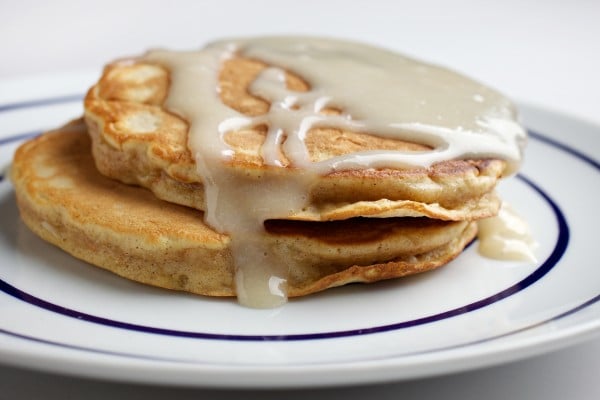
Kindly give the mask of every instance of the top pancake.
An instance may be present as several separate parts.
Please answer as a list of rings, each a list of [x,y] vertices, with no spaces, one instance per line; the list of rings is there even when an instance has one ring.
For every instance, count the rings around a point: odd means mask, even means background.
[[[169,89],[169,71],[163,67],[139,60],[108,65],[99,82],[89,90],[85,100],[85,116],[93,143],[93,151],[98,169],[107,176],[149,188],[161,199],[200,209],[204,208],[203,183],[187,145],[189,125],[185,120],[166,109],[164,105]],[[362,169],[339,171],[320,176],[310,188],[308,207],[286,218],[304,220],[332,220],[363,216],[377,217],[420,216],[446,220],[472,220],[494,215],[500,204],[493,191],[498,179],[505,171],[507,162],[495,159],[477,160],[450,160],[435,164],[428,168],[378,169]],[[341,155],[370,150],[422,151],[429,148],[421,144],[379,137],[376,132],[369,134],[330,128],[312,128],[305,141],[311,161],[315,162]],[[266,101],[250,94],[248,87],[267,65],[261,61],[237,57],[224,62],[219,75],[219,94],[222,102],[232,109],[249,116],[263,115],[270,107]],[[282,168],[265,165],[260,155],[260,148],[265,139],[266,126],[228,133],[224,138],[233,151],[233,157],[226,162],[233,172],[258,179],[265,174],[290,175],[302,173],[289,165]],[[287,72],[287,85],[290,90],[305,91],[310,87],[301,77]],[[338,109],[325,109],[326,113],[340,113]]]

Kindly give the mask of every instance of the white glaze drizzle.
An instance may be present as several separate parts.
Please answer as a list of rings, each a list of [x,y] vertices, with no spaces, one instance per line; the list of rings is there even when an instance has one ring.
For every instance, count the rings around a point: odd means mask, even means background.
[[[315,176],[343,169],[424,166],[450,159],[495,157],[508,161],[508,173],[514,173],[518,167],[526,134],[517,122],[513,105],[496,91],[453,72],[374,47],[340,40],[300,37],[271,37],[220,41],[194,52],[151,51],[143,60],[163,65],[170,70],[171,85],[165,106],[190,122],[189,143],[205,187],[206,209],[205,220],[216,229],[229,234],[236,267],[236,287],[240,303],[255,307],[272,307],[286,302],[286,261],[279,260],[268,243],[263,226],[265,219],[286,217],[302,209],[307,201],[308,186]],[[434,150],[421,152],[371,151],[341,156],[311,164],[304,141],[308,132],[314,127],[334,127],[429,145]],[[270,102],[269,113],[255,117],[248,117],[224,105],[219,98],[218,75],[223,61],[237,55],[262,60],[272,66],[260,73],[249,89],[251,93]],[[263,176],[260,182],[232,173],[224,164],[234,153],[224,140],[226,133],[267,124],[269,132],[260,152],[265,164],[281,168],[280,147],[292,166],[305,171],[291,180],[274,175]],[[311,85],[308,92],[296,92],[286,89],[284,70],[294,71]],[[320,112],[329,106],[343,111],[342,115],[325,115]]]

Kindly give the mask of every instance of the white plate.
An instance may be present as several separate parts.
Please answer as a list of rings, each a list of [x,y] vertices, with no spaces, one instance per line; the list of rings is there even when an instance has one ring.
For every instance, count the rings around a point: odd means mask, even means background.
[[[353,285],[300,299],[276,310],[253,310],[240,307],[233,300],[210,299],[151,288],[127,281],[74,259],[37,238],[19,220],[11,185],[4,177],[0,184],[0,360],[5,363],[58,372],[127,381],[226,387],[272,387],[338,385],[423,377],[506,362],[572,344],[600,331],[600,272],[595,257],[600,175],[600,128],[553,113],[529,107],[522,107],[525,123],[532,133],[522,173],[501,183],[500,194],[528,220],[539,243],[537,264],[497,262],[478,256],[474,244],[447,267],[419,276],[371,285]],[[30,82],[0,82],[0,165],[8,165],[19,141],[45,128],[52,128],[81,113],[80,100],[85,84],[95,77],[91,76],[40,79]]]

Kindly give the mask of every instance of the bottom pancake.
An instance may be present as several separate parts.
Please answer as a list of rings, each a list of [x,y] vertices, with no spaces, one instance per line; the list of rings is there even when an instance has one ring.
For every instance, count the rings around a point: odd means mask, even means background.
[[[24,222],[37,235],[78,258],[132,280],[155,286],[211,296],[235,296],[234,269],[228,236],[214,231],[204,223],[202,212],[159,200],[149,190],[123,184],[105,177],[96,170],[90,147],[90,140],[81,121],[75,122],[29,141],[17,149],[11,171],[19,209]],[[445,264],[457,256],[476,234],[476,223],[463,221],[453,222],[407,217],[403,218],[360,218],[329,222],[269,221],[265,223],[272,250],[289,263],[288,292],[289,297],[300,296],[354,282],[371,282],[424,272]]]

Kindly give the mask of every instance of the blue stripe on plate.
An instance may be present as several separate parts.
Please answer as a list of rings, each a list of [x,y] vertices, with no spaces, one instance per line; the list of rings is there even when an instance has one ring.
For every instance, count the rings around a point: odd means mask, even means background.
[[[416,356],[444,351],[454,350],[484,343],[508,337],[534,329],[548,323],[555,322],[574,314],[600,301],[600,294],[569,310],[548,319],[502,334],[489,337],[475,341],[421,351],[390,355],[383,358],[379,358],[376,360],[403,357]],[[6,330],[0,328],[0,333],[9,336],[22,340],[48,345],[71,350],[81,351],[98,354],[145,360],[155,362],[172,362],[196,365],[205,364],[194,360],[189,360],[151,356],[139,354],[111,351],[59,342],[22,334]],[[250,365],[246,367],[262,366],[262,364]],[[369,359],[364,361],[375,361],[375,359]],[[210,365],[214,365],[217,363],[211,362]],[[316,363],[309,363],[312,365]]]
[[[62,96],[31,100],[19,102],[9,103],[0,105],[0,113],[10,111],[27,108],[40,107],[51,105],[80,101],[84,98],[82,94],[71,94]]]

